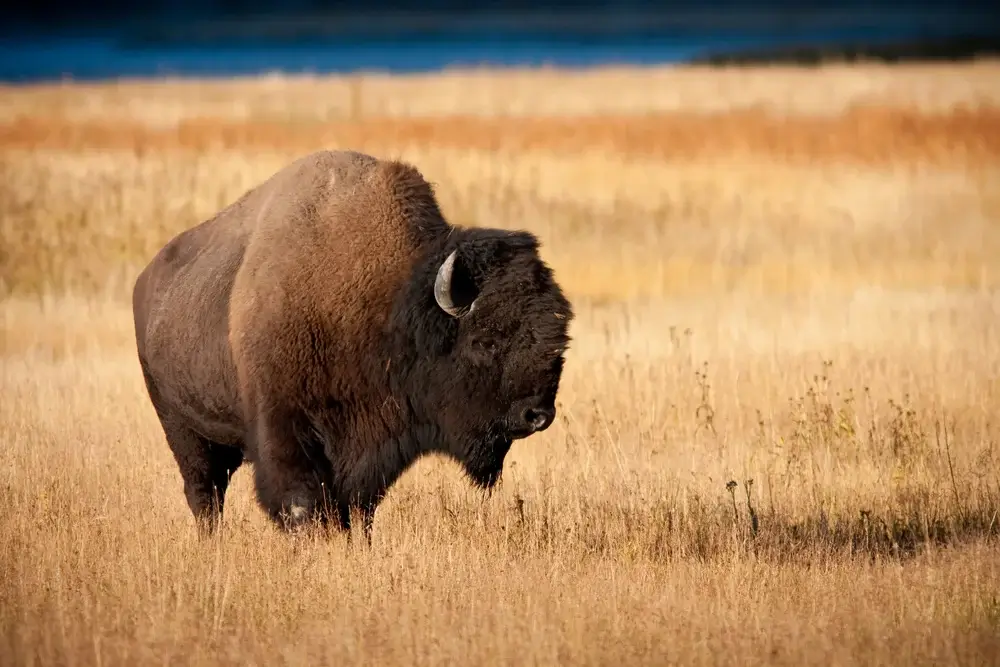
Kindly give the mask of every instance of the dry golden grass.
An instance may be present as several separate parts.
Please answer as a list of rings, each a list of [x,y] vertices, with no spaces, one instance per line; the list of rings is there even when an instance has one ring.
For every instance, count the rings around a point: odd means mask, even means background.
[[[721,68],[683,67],[607,67],[576,71],[552,69],[494,71],[464,70],[441,75],[279,76],[200,81],[125,81],[112,84],[57,83],[33,86],[0,86],[0,122],[24,116],[54,115],[84,121],[138,122],[160,127],[171,127],[184,120],[208,118],[254,121],[279,120],[297,122],[382,117],[401,118],[449,116],[574,118],[580,115],[673,112],[706,113],[763,108],[799,115],[837,116],[852,107],[888,104],[936,113],[962,107],[996,106],[1000,101],[1000,61],[987,59],[975,63],[892,66],[872,63],[861,67],[831,63],[818,70],[780,65]]]
[[[0,657],[13,664],[454,664],[989,664],[1000,651],[1000,262],[1000,108],[995,63],[956,67],[689,70],[474,74],[336,81],[284,80],[10,88],[0,93],[0,284],[2,303],[0,434]],[[127,296],[135,272],[170,235],[211,214],[295,156],[320,147],[351,147],[412,160],[436,182],[446,213],[457,222],[533,229],[578,310],[556,426],[513,448],[502,487],[489,500],[478,497],[448,460],[423,459],[401,479],[377,513],[373,544],[280,535],[254,504],[249,470],[236,473],[222,535],[206,544],[197,542],[173,461],[141,386]]]

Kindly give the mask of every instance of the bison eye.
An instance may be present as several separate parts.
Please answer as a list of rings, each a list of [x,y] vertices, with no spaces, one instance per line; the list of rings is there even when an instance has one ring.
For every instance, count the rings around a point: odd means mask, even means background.
[[[495,338],[488,336],[476,336],[469,341],[469,351],[475,360],[481,362],[490,362],[495,355],[499,347],[498,342]]]
[[[474,349],[480,352],[492,354],[497,350],[497,344],[494,338],[480,337],[472,340],[472,345]]]

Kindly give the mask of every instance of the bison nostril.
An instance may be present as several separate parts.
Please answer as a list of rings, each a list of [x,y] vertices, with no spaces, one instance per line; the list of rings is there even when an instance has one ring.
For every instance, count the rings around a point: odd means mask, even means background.
[[[542,408],[527,408],[523,414],[523,422],[530,427],[532,431],[541,431],[548,427],[552,422],[554,415],[554,410]]]

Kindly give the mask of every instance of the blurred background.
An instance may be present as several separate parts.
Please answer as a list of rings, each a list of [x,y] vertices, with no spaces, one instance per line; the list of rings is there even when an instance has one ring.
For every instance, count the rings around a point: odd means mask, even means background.
[[[779,2],[775,0],[723,0],[710,4],[690,0],[577,0],[571,3],[500,0],[466,3],[455,0],[372,0],[368,3],[327,0],[149,0],[145,2],[98,0],[91,2],[26,2],[3,10],[0,31],[0,79],[8,82],[70,78],[79,79],[171,75],[225,76],[266,73],[339,73],[357,71],[415,72],[451,67],[510,65],[583,66],[597,64],[645,64],[700,61],[814,61],[821,57],[954,59],[997,53],[998,17],[986,3],[969,0],[930,2],[915,0],[887,3],[848,1]]]

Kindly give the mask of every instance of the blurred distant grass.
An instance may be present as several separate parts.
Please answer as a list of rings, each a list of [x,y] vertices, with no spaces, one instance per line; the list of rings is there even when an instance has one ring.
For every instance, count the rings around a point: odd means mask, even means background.
[[[1000,229],[989,222],[1000,214],[1000,167],[859,165],[818,158],[814,164],[790,165],[772,156],[734,155],[727,159],[635,158],[613,151],[489,151],[439,148],[429,141],[396,151],[343,138],[339,145],[412,160],[435,183],[447,214],[455,223],[530,228],[543,238],[545,252],[574,294],[606,298],[709,292],[720,289],[792,292],[867,283],[897,288],[925,286],[982,287],[999,284],[995,258],[1000,255]],[[206,218],[303,152],[297,151],[205,150],[102,150],[84,149],[0,150],[0,236],[3,241],[1,285],[5,293],[29,294],[53,288],[84,292],[125,289],[137,270],[175,233]],[[939,243],[946,219],[952,236],[947,244]]]
[[[463,224],[527,227],[542,235],[546,253],[573,294],[604,299],[735,290],[793,293],[862,283],[904,288],[931,285],[979,288],[996,284],[1000,230],[990,222],[1000,215],[1000,95],[989,80],[1000,68],[988,62],[969,66],[825,67],[819,77],[792,68],[652,69],[642,76],[629,69],[576,73],[536,72],[399,77],[265,78],[258,81],[53,85],[8,89],[0,101],[0,276],[2,293],[31,294],[50,289],[123,293],[138,269],[176,232],[208,217],[291,160],[316,148],[352,148],[412,161],[434,182],[450,219]],[[615,110],[609,99],[633,99],[633,106]],[[509,106],[531,100],[538,111]],[[389,101],[404,99],[410,107],[389,108]],[[942,224],[949,225],[949,243],[941,243]],[[441,113],[422,107],[436,99]]]
[[[489,70],[473,69],[403,76],[372,73],[337,76],[281,75],[225,79],[190,80],[120,81],[112,84],[68,82],[0,87],[0,122],[23,118],[64,118],[73,122],[124,123],[170,128],[182,121],[205,119],[289,123],[468,116],[503,119],[540,117],[566,119],[570,128],[578,117],[620,115],[636,118],[664,112],[690,114],[770,111],[780,116],[837,117],[856,107],[914,110],[931,115],[1000,105],[1000,89],[996,84],[1000,61],[987,59],[962,64],[826,64],[815,69],[780,65],[747,67],[611,66],[581,70],[553,68]]]

